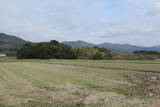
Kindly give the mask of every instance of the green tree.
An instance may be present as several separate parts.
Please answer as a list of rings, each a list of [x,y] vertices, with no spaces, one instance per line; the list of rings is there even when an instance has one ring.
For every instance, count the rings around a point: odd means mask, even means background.
[[[52,40],[52,41],[48,43],[49,42],[35,43],[28,43],[24,45],[23,46],[18,52],[17,57],[17,58],[22,59],[76,59],[77,57],[76,53],[74,53],[74,52],[70,46],[59,43],[58,41]]]

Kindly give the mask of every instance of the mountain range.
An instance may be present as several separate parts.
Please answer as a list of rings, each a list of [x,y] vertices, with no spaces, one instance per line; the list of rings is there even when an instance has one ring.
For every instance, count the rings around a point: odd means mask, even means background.
[[[22,45],[28,42],[18,37],[11,35],[6,34],[4,33],[0,33],[0,49],[1,53],[3,51],[14,51],[20,48],[21,48]]]
[[[72,47],[83,46],[91,47],[96,46],[103,47],[109,49],[113,51],[120,52],[126,52],[141,51],[141,50],[148,51],[160,51],[160,44],[159,46],[147,47],[138,46],[127,44],[120,44],[106,43],[97,44],[89,43],[84,41],[80,41],[80,40],[78,41],[66,41],[62,42],[62,43],[72,46]]]
[[[96,44],[83,41],[80,40],[76,41],[65,41],[61,43],[69,45],[73,47],[81,46],[84,47],[82,46],[92,47],[96,46],[103,47],[109,49],[113,51],[120,52],[130,52],[143,50],[146,51],[159,51],[160,53],[160,44],[159,46],[147,47],[138,46],[127,44],[120,44],[106,43]],[[10,35],[4,33],[0,33],[0,52],[5,51],[14,51],[22,47],[22,45],[28,42],[29,41],[26,41],[16,36]]]

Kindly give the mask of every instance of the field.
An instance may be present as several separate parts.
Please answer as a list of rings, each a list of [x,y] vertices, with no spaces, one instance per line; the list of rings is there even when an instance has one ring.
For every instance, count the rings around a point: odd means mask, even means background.
[[[100,61],[97,60],[93,61],[89,60],[17,60],[14,58],[1,58],[0,61],[0,107],[6,106],[17,107],[159,107],[160,103],[160,61],[108,61],[104,60]]]

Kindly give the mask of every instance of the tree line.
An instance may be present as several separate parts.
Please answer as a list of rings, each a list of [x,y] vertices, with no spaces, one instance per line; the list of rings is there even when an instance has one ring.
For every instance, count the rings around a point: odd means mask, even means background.
[[[20,59],[96,59],[94,60],[103,59],[108,59],[112,57],[110,51],[104,48],[94,47],[74,47],[74,48],[64,44],[57,42],[59,41],[53,40],[49,42],[33,43],[28,43],[24,45],[23,46],[20,50],[18,50],[17,54],[17,58]]]
[[[77,57],[75,53],[70,46],[59,43],[58,41],[53,40],[49,42],[34,43],[30,43],[24,44],[22,48],[17,52],[17,58],[20,59],[76,59]]]
[[[23,45],[23,46],[17,53],[17,58],[20,59],[84,59],[101,60],[108,60],[106,59],[115,60],[144,60],[148,59],[152,60],[156,59],[160,59],[160,52],[150,51],[136,51],[132,53],[122,53],[112,52],[109,50],[105,48],[101,48],[96,46],[94,47],[71,47],[67,45],[57,42],[59,41],[53,40],[49,42],[32,43],[28,43]]]

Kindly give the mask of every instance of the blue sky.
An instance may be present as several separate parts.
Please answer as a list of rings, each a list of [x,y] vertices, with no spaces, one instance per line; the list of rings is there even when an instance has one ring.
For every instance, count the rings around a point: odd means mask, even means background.
[[[16,35],[30,41],[38,42],[41,41],[47,41],[55,39],[61,41],[85,40],[86,41],[96,43],[106,42],[117,43],[123,44],[126,43],[143,46],[147,46],[160,45],[160,0],[40,0],[0,0],[0,32]]]

